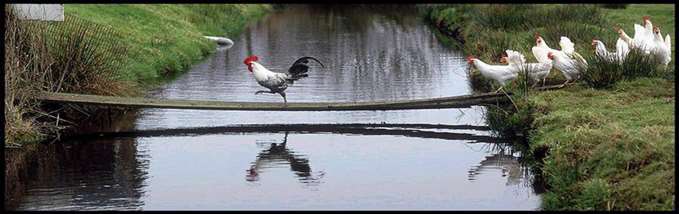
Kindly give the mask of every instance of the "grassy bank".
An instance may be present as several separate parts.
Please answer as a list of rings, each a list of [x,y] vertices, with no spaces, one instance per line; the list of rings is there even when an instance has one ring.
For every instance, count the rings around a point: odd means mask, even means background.
[[[623,78],[608,87],[593,89],[581,82],[566,89],[555,91],[532,91],[527,97],[527,101],[518,103],[520,110],[500,122],[512,130],[522,130],[518,126],[528,129],[530,149],[536,155],[545,155],[542,171],[549,188],[543,199],[542,207],[549,210],[569,209],[582,210],[674,210],[674,79],[661,77],[673,77],[674,71],[673,65],[665,73],[658,75],[638,76]],[[667,34],[674,35],[674,5],[630,5],[623,9],[607,9],[594,5],[464,5],[436,7],[430,13],[431,22],[458,41],[457,45],[469,55],[474,55],[491,64],[499,64],[499,57],[505,49],[512,49],[523,53],[529,62],[535,62],[530,49],[534,44],[533,34],[539,32],[551,48],[558,48],[559,36],[568,36],[576,45],[576,51],[588,58],[592,58],[591,40],[595,37],[605,42],[610,50],[618,36],[613,30],[614,25],[619,25],[629,34],[633,34],[633,23],[641,23],[641,16],[650,15],[654,25],[660,26],[663,35]],[[477,73],[471,73],[472,84],[489,90],[488,81],[478,77]],[[564,79],[559,72],[553,70],[547,82],[560,82]]]
[[[252,5],[224,4],[217,5],[207,4],[168,4],[114,4],[108,5],[86,4],[65,4],[65,22],[42,22],[18,20],[11,16],[10,10],[4,11],[7,21],[5,27],[5,126],[6,146],[38,141],[67,127],[66,112],[59,110],[41,108],[41,104],[33,98],[40,91],[50,91],[124,96],[137,95],[142,90],[187,69],[193,63],[215,50],[215,43],[204,39],[203,35],[235,37],[249,23],[264,16],[271,9],[270,5],[258,4]]]
[[[65,15],[86,20],[93,23],[110,26],[120,33],[118,41],[123,44],[127,45],[130,51],[125,68],[122,70],[124,78],[132,80],[146,82],[162,78],[174,72],[186,70],[189,66],[214,50],[214,43],[201,37],[205,35],[235,37],[248,23],[261,17],[271,10],[271,6],[262,4],[241,5],[237,4],[121,4],[110,5],[82,4],[65,5]]]
[[[651,210],[674,210],[674,162],[675,156],[674,105],[675,101],[674,82],[658,78],[643,78],[632,81],[619,82],[611,89],[597,90],[578,85],[563,90],[543,92],[529,98],[536,104],[537,111],[533,114],[535,131],[530,138],[530,147],[534,150],[549,148],[549,154],[544,162],[543,171],[551,190],[543,196],[544,209]]]

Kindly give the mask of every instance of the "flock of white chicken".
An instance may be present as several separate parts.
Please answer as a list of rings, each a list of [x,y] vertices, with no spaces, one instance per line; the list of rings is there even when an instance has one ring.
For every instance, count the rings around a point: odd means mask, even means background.
[[[562,86],[579,78],[581,72],[586,71],[588,64],[586,60],[579,54],[575,50],[575,44],[567,37],[561,35],[559,44],[562,50],[551,49],[538,33],[535,34],[536,46],[532,46],[532,52],[537,61],[536,63],[527,63],[524,55],[519,52],[507,49],[500,60],[501,65],[490,65],[472,56],[467,57],[467,62],[477,68],[483,77],[492,79],[499,83],[501,86],[496,92],[501,90],[508,82],[517,78],[519,73],[526,72],[535,83],[542,81],[543,86],[553,67],[560,71],[566,79]],[[659,28],[653,26],[648,16],[643,16],[643,25],[634,24],[635,33],[634,38],[630,38],[622,29],[618,28],[619,37],[616,44],[616,50],[613,52],[609,52],[602,41],[596,39],[592,40],[592,45],[595,49],[595,53],[600,57],[608,61],[622,63],[625,59],[631,48],[638,48],[643,54],[659,58],[662,65],[667,66],[671,60],[671,41],[669,33],[663,40]]]

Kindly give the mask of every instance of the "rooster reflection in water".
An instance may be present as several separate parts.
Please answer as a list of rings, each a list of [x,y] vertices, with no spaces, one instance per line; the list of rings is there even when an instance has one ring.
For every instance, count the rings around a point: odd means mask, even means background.
[[[263,150],[258,154],[256,159],[247,171],[246,180],[252,182],[259,180],[259,173],[261,172],[260,168],[266,168],[265,165],[279,165],[279,163],[284,162],[289,163],[291,169],[299,178],[302,183],[318,183],[320,178],[325,174],[322,172],[316,177],[312,176],[310,165],[308,160],[299,155],[296,155],[286,147],[288,132],[286,132],[282,143],[277,144],[272,142],[269,149]]]

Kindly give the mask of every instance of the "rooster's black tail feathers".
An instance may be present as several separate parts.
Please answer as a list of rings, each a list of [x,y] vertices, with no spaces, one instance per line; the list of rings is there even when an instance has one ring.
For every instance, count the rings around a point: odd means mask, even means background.
[[[308,72],[309,68],[308,63],[309,63],[309,59],[311,59],[317,62],[323,67],[325,66],[317,59],[313,57],[305,56],[306,57],[302,57],[295,61],[289,69],[288,72],[291,76],[291,79],[294,80],[300,79],[308,76],[307,72]]]

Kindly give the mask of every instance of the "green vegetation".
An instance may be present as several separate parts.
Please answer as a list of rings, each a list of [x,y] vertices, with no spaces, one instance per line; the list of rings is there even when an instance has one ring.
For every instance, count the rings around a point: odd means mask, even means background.
[[[225,36],[233,38],[250,22],[263,16],[272,8],[268,5],[260,4],[241,5],[233,4],[120,4],[110,5],[83,4],[65,5],[65,15],[79,18],[94,23],[109,26],[119,32],[118,41],[130,47],[125,67],[122,71],[123,77],[130,80],[151,81],[168,76],[174,72],[186,70],[189,66],[214,50],[214,43],[201,36]]]
[[[648,57],[638,49],[631,49],[629,53],[622,63],[605,59],[597,55],[589,56],[585,59],[590,63],[585,73],[583,71],[581,80],[589,86],[595,88],[607,88],[612,86],[618,81],[627,79],[629,80],[641,77],[661,77],[674,73],[666,70],[663,65],[660,65],[660,60],[654,57]]]
[[[549,91],[524,91],[524,81],[516,81],[506,88],[515,93],[512,97],[515,107],[489,109],[487,117],[490,126],[496,127],[503,132],[528,133],[530,153],[543,158],[542,173],[549,188],[543,199],[543,208],[549,210],[674,210],[674,65],[674,46],[672,50],[673,59],[668,69],[658,68],[652,61],[633,52],[622,66],[595,60],[591,39],[596,37],[612,49],[618,36],[612,28],[619,24],[628,34],[633,33],[633,23],[641,23],[641,16],[650,15],[654,25],[659,26],[664,34],[674,35],[674,5],[633,5],[613,9],[603,8],[597,5],[461,5],[432,7],[429,14],[430,21],[444,32],[459,32],[459,37],[453,37],[467,54],[474,55],[487,62],[497,64],[503,50],[512,49],[523,53],[529,62],[535,62],[530,49],[535,44],[533,34],[538,32],[552,48],[558,48],[559,36],[568,36],[576,45],[576,51],[590,61],[590,67],[580,82],[563,90]],[[485,91],[493,90],[477,72],[469,72],[472,84]],[[548,79],[548,84],[564,81],[560,72],[553,70]]]
[[[9,8],[5,12],[5,61],[5,127],[6,145],[13,145],[40,140],[65,128],[65,114],[58,115],[57,110],[41,108],[40,103],[34,99],[38,92],[45,91],[124,96],[139,94],[141,90],[187,69],[191,64],[214,51],[215,43],[206,39],[203,35],[235,37],[249,22],[261,17],[272,8],[268,5],[204,4],[191,5],[135,4],[126,5],[66,4],[65,9],[65,20],[61,22],[22,21],[15,18]]]
[[[530,147],[534,150],[549,148],[549,154],[544,161],[543,171],[550,188],[543,198],[544,209],[613,210],[670,210],[674,208],[674,162],[675,156],[674,107],[675,97],[673,81],[657,78],[641,78],[636,80],[620,82],[610,89],[602,90],[595,90],[579,85],[561,90],[543,92],[529,98],[535,103],[534,124],[535,129],[530,138]]]

